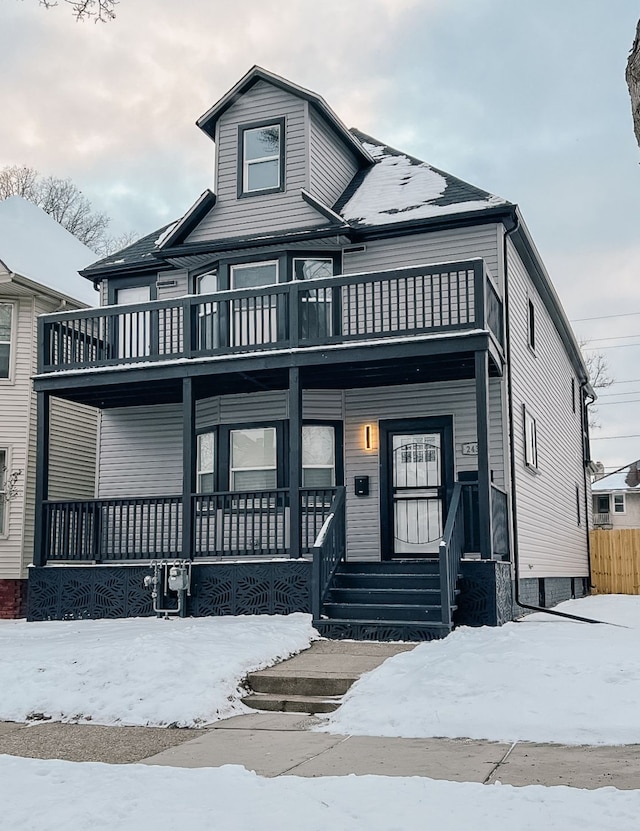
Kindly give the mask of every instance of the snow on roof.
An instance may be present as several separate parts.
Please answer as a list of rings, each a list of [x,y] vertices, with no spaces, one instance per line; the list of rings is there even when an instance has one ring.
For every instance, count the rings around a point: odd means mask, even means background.
[[[613,491],[629,490],[640,491],[640,460],[632,462],[623,468],[597,480],[592,483],[592,491],[606,492]]]
[[[77,273],[96,259],[96,254],[71,234],[39,207],[19,196],[12,196],[0,202],[0,260],[10,272],[37,283],[55,293],[91,306],[99,305],[99,297],[89,282]]]
[[[507,200],[481,190],[427,164],[378,142],[370,137],[353,130],[354,134],[361,139],[366,150],[377,162],[369,169],[359,186],[342,207],[341,214],[349,222],[360,225],[373,226],[434,217],[510,204]]]

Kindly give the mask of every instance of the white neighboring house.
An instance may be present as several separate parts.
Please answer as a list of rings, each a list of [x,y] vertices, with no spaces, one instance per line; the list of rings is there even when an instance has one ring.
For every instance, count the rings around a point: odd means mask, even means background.
[[[640,528],[640,460],[634,461],[614,472],[597,480],[592,483],[593,507],[593,524],[596,529]]]
[[[35,493],[36,432],[35,399],[31,379],[36,370],[37,352],[37,315],[64,309],[78,309],[97,304],[99,295],[77,272],[95,260],[95,254],[41,209],[20,197],[14,196],[0,202],[0,618],[18,617],[22,614],[26,589],[26,567],[32,561]],[[92,408],[56,399],[51,404],[51,437],[53,442],[49,465],[53,480],[49,495],[71,488],[81,499],[95,496],[96,413]]]

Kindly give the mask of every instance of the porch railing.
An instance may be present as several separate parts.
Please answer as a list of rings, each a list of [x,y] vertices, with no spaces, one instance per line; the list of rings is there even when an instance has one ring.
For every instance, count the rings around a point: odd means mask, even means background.
[[[319,619],[323,603],[325,599],[333,577],[339,565],[344,559],[346,555],[345,491],[345,487],[338,487],[331,504],[329,513],[315,541],[313,550],[312,585],[312,613],[314,621]]]
[[[452,626],[452,609],[455,604],[457,579],[460,565],[465,549],[465,503],[462,497],[463,490],[470,489],[472,485],[456,482],[454,487],[439,552],[442,623],[448,626]]]
[[[290,282],[267,287],[219,292],[212,294],[40,316],[38,372],[110,366],[299,347],[429,333],[447,333],[461,330],[488,329],[502,342],[502,303],[481,258],[467,261],[397,269],[390,271]]]
[[[98,499],[75,502],[44,501],[43,505],[44,539],[46,560],[90,561],[99,562],[125,560],[139,560],[170,557],[180,554],[181,548],[182,507],[180,496],[124,499]]]
[[[99,499],[69,502],[49,500],[43,503],[45,560],[92,562],[140,560],[182,556],[182,496],[117,499]],[[249,556],[283,557],[291,554],[289,518],[289,489],[281,488],[268,491],[192,494],[193,536],[191,551],[186,554],[195,558]],[[302,534],[300,555],[311,554],[317,536],[330,512],[337,488],[302,488],[300,492]]]
[[[509,533],[508,508],[508,499],[506,491],[492,483],[491,488],[492,539],[492,554],[503,559],[508,559],[510,554]]]

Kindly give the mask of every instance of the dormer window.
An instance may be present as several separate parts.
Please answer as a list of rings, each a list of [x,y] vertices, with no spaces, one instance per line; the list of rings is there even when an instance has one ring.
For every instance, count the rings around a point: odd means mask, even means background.
[[[284,190],[284,119],[271,123],[239,127],[239,145],[241,149],[239,171],[239,196],[260,194]]]

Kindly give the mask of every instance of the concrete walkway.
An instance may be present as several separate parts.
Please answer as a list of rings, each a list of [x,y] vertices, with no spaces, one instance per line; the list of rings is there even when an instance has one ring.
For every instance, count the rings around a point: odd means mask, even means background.
[[[141,762],[145,764],[193,768],[238,764],[267,777],[290,775],[310,777],[376,774],[391,776],[422,776],[440,779],[486,783],[564,785],[588,789],[611,786],[621,789],[640,789],[640,746],[598,747],[551,745],[520,742],[514,744],[458,739],[413,739],[343,736],[312,732],[319,718],[286,713],[256,713],[225,720],[210,728],[196,730],[149,728],[107,727],[53,723],[28,725],[0,722],[0,753],[26,757],[121,763]]]

